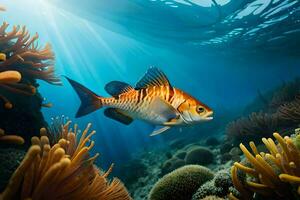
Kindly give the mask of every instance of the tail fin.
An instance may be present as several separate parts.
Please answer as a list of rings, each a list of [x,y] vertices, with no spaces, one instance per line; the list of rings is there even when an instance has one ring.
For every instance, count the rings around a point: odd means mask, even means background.
[[[81,101],[81,104],[76,114],[76,118],[79,117],[86,115],[102,107],[103,106],[99,96],[97,95],[93,92],[77,82],[67,77],[66,78],[69,82],[73,88],[75,90]]]

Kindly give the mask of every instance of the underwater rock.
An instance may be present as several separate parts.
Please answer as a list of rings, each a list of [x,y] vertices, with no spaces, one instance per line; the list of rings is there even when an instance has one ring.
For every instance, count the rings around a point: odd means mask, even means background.
[[[129,200],[131,199],[125,187],[119,180],[115,178],[111,181],[106,180],[108,176],[111,172],[112,166],[104,173],[99,170],[94,164],[94,160],[98,157],[98,153],[94,156],[90,156],[90,151],[94,145],[94,141],[89,140],[96,131],[89,131],[91,124],[88,124],[86,129],[80,134],[76,124],[70,129],[70,122],[68,122],[62,126],[59,141],[55,145],[51,145],[49,137],[54,134],[40,133],[45,136],[31,138],[32,144],[19,166],[12,175],[8,184],[4,191],[0,195],[1,199],[7,200],[26,199],[42,199],[47,200],[62,199],[72,199],[76,200],[83,199],[100,199],[107,200],[112,199]]]
[[[220,144],[219,140],[217,138],[213,137],[209,137],[205,142],[206,145],[209,146],[216,146]]]
[[[162,167],[161,172],[163,175],[168,173],[185,165],[186,164],[184,160],[174,157],[170,159],[165,162]]]
[[[154,186],[151,191],[149,195],[149,200],[182,200],[191,199],[196,190],[203,184],[213,178],[213,174],[208,168],[198,165],[188,165],[177,169],[161,178]]]
[[[166,154],[165,154],[168,159],[172,158],[172,156],[171,152],[166,152]]]
[[[273,199],[299,199],[300,183],[299,185],[300,175],[300,149],[293,143],[293,139],[287,136],[283,138],[277,133],[272,134],[277,141],[277,145],[274,140],[270,138],[269,139],[263,138],[262,140],[269,152],[259,152],[254,142],[250,142],[251,152],[241,143],[240,147],[248,161],[250,162],[250,165],[246,165],[242,163],[235,162],[231,169],[231,175],[234,186],[239,192],[241,196],[241,199],[253,199],[255,195]],[[259,179],[254,177],[258,177],[259,174]]]
[[[188,151],[186,156],[185,158],[186,164],[192,164],[207,165],[212,163],[214,159],[214,156],[212,152],[208,148],[202,147],[195,147],[197,148],[192,148]]]
[[[222,164],[227,162],[227,161],[231,160],[232,157],[229,153],[225,153],[221,155],[221,160],[220,160]]]
[[[232,149],[230,148],[233,148],[233,144],[228,142],[229,141],[223,141],[225,142],[221,144],[220,147],[220,152],[221,154],[228,153],[230,153],[228,152]]]
[[[176,157],[180,159],[184,159],[187,153],[186,151],[181,150],[177,151],[174,155],[174,157]]]
[[[15,148],[0,148],[0,164],[1,162],[0,169],[0,191],[3,191],[7,184],[9,180],[9,179],[13,173],[17,168],[24,157],[26,152],[24,150]]]
[[[229,154],[233,156],[237,155],[241,155],[242,153],[242,151],[237,147],[233,147],[229,152]]]
[[[174,139],[176,140],[171,141],[169,145],[172,149],[180,149],[184,147],[185,143],[183,140],[179,139]]]
[[[41,96],[38,92],[33,96],[20,96],[16,94],[12,93],[8,93],[4,90],[4,94],[9,97],[10,97],[11,101],[14,106],[10,109],[6,109],[0,106],[0,127],[8,133],[13,133],[18,135],[24,138],[27,145],[29,145],[31,137],[37,135],[42,127],[46,127],[48,125],[44,119],[43,115],[41,111],[41,105],[43,101]]]
[[[122,177],[123,182],[129,185],[133,184],[136,181],[141,177],[142,177],[146,176],[147,172],[146,173],[147,167],[141,160],[137,159],[133,159],[129,161],[128,162],[128,163],[121,165],[115,170],[114,169],[114,174],[115,174],[120,177]],[[123,172],[126,171],[126,173]]]

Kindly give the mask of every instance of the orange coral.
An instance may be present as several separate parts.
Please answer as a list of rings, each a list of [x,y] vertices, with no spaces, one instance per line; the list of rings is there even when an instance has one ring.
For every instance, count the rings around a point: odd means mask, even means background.
[[[24,144],[24,139],[22,137],[15,135],[6,135],[4,132],[4,130],[0,129],[0,143],[11,144],[11,143],[14,144]]]
[[[4,200],[20,199],[45,200],[72,200],[82,199],[99,200],[129,200],[131,199],[124,186],[118,179],[114,179],[110,182],[106,179],[110,172],[111,168],[105,173],[100,172],[93,164],[94,160],[97,158],[98,154],[92,157],[89,156],[89,152],[94,145],[94,141],[89,140],[96,131],[89,132],[90,123],[82,133],[80,137],[77,125],[75,125],[73,131],[69,126],[71,122],[67,122],[62,128],[59,141],[55,144],[51,145],[47,136],[45,129],[42,129],[40,138],[36,137],[32,137],[32,145],[22,162],[12,176],[7,187],[0,197]]]
[[[8,24],[4,22],[0,28],[0,76],[3,81],[0,80],[0,89],[24,95],[34,95],[36,91],[34,84],[36,79],[44,80],[49,83],[58,85],[61,84],[60,79],[54,75],[54,67],[53,65],[54,55],[49,44],[48,44],[43,48],[39,48],[37,42],[38,36],[36,33],[32,38],[24,25],[22,28],[19,26],[14,26],[10,32],[7,32]],[[3,96],[0,97],[6,103],[10,101]]]
[[[263,152],[259,152],[253,141],[249,143],[252,153],[242,144],[239,145],[244,154],[251,166],[244,165],[246,164],[236,162],[232,168],[231,171],[233,183],[236,189],[240,192],[242,199],[252,199],[254,194],[257,193],[263,196],[272,197],[275,199],[294,199],[295,196],[299,197],[300,193],[300,150],[290,137],[286,137],[282,138],[277,132],[272,135],[276,138],[278,145],[270,138],[263,138],[262,140],[269,152],[267,153]],[[238,171],[242,172],[246,174],[246,178],[242,181],[238,175]],[[294,187],[298,188],[296,192],[294,192]],[[232,200],[234,198],[231,193]],[[300,140],[300,138],[296,139]]]

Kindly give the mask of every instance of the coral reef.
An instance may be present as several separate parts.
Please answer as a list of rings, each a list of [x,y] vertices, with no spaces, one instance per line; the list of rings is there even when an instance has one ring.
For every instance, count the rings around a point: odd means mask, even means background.
[[[248,117],[242,117],[232,122],[227,125],[226,131],[228,138],[232,138],[234,143],[236,144],[240,142],[247,142],[252,140],[257,141],[262,137],[271,137],[273,132],[280,132],[284,135],[289,135],[291,131],[295,129],[300,122],[300,96],[300,79],[298,78],[291,82],[285,83],[281,86],[272,91],[266,93],[272,97],[262,97],[266,102],[263,107],[261,107],[259,112],[255,112],[251,113]],[[263,96],[262,94],[259,96]]]
[[[1,80],[0,85],[1,91],[5,90],[14,93],[24,95],[33,95],[36,93],[36,89],[35,80],[40,79],[52,84],[61,84],[60,79],[54,75],[54,67],[53,65],[54,55],[49,44],[47,44],[44,48],[40,49],[35,41],[39,38],[37,34],[32,37],[30,37],[29,33],[26,29],[26,27],[14,26],[10,32],[7,32],[8,24],[4,22],[0,28],[0,51],[2,55],[2,60],[3,60],[0,64],[0,75],[7,78]],[[10,103],[6,97],[2,96],[2,100],[6,103],[4,104]]]
[[[262,137],[267,137],[269,136],[278,129],[279,125],[278,119],[276,115],[267,114],[267,113],[260,112],[258,113],[253,113],[247,117],[243,117],[239,119],[228,124],[229,125],[225,128],[229,138],[233,138],[238,141],[242,141],[257,140]]]
[[[210,137],[206,139],[205,144],[208,146],[216,146],[220,144],[219,140],[217,138],[213,137]]]
[[[0,191],[3,191],[5,188],[9,180],[9,179],[24,157],[26,153],[24,150],[10,147],[8,148],[0,148],[0,164],[1,162],[0,169]]]
[[[38,79],[43,80],[51,84],[57,85],[61,84],[60,80],[54,73],[54,68],[53,64],[54,60],[54,54],[49,44],[46,45],[42,48],[39,47],[37,42],[38,36],[37,34],[31,37],[26,27],[13,26],[12,30],[8,31],[8,23],[4,22],[0,27],[0,110],[0,128],[1,128],[10,133],[20,133],[25,140],[26,144],[29,145],[30,138],[36,134],[41,127],[46,127],[47,125],[40,110],[43,105],[43,99],[37,90],[38,85],[36,81]],[[14,127],[10,125],[14,123]]]
[[[168,173],[176,169],[185,165],[186,164],[184,160],[176,157],[172,157],[172,158],[166,161],[162,166],[162,167],[161,171],[163,175]]]
[[[122,183],[118,179],[114,179],[110,182],[106,179],[111,171],[111,167],[107,172],[103,173],[93,165],[94,160],[97,158],[98,154],[92,157],[88,156],[90,151],[94,145],[94,141],[91,141],[91,136],[95,134],[95,131],[89,131],[91,124],[88,125],[81,135],[76,124],[74,125],[73,129],[69,127],[71,122],[67,122],[62,128],[59,141],[55,145],[50,145],[49,138],[44,130],[40,133],[44,136],[32,138],[32,145],[25,156],[23,160],[12,176],[6,188],[2,193],[0,198],[4,200],[17,199],[52,199],[118,199],[122,200],[131,199]]]
[[[287,136],[283,138],[277,133],[272,134],[278,142],[277,146],[273,139],[269,138],[268,139],[264,138],[262,140],[269,152],[267,153],[263,152],[259,152],[253,141],[249,143],[252,153],[241,143],[240,147],[246,157],[249,164],[235,162],[231,170],[233,184],[240,194],[240,199],[253,199],[253,197],[258,195],[272,199],[299,199],[300,189],[300,150],[296,144],[300,139],[298,134],[294,139]],[[236,198],[231,194],[232,198]]]
[[[141,160],[137,159],[133,159],[121,165],[118,165],[118,169],[117,166],[114,171],[114,176],[116,173],[118,177],[121,177],[124,182],[129,185],[134,184],[134,182],[138,180],[140,177],[144,177],[146,174],[146,166]],[[126,171],[126,173],[123,172]]]
[[[186,164],[192,164],[207,165],[213,162],[214,158],[214,156],[212,152],[207,148],[203,147],[194,147],[196,148],[191,148],[187,153],[185,159]]]
[[[300,95],[297,95],[294,100],[279,107],[279,108],[276,113],[282,124],[287,125],[285,126],[294,125],[299,125],[300,123]]]
[[[276,109],[277,108],[284,104],[285,104],[291,101],[295,98],[295,96],[299,94],[300,90],[300,78],[295,79],[295,80],[288,83],[285,83],[274,91],[271,99],[269,103],[269,106]]]
[[[177,169],[161,178],[154,186],[151,191],[149,197],[150,200],[183,200],[190,199],[197,189],[203,184],[213,178],[213,174],[209,169],[199,165],[188,165]]]
[[[181,159],[184,159],[186,156],[187,152],[182,150],[177,151],[174,155],[174,157]]]
[[[162,164],[161,169],[161,174],[164,175],[185,165],[194,164],[204,165],[208,165],[212,163],[214,160],[214,155],[210,149],[202,146],[200,146],[197,144],[190,144],[176,151],[173,155],[171,153],[171,157]]]
[[[229,192],[229,188],[233,186],[231,179],[230,173],[229,172],[224,170],[219,170],[221,171],[217,172],[213,180],[211,180],[202,185],[193,196],[192,200],[200,200],[212,195],[215,196],[217,196],[219,198],[226,198]]]

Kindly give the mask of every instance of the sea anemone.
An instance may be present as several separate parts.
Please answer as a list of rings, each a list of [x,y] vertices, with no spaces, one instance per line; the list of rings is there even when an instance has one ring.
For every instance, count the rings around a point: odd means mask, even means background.
[[[46,200],[69,199],[95,199],[112,200],[114,199],[127,200],[131,199],[122,183],[118,179],[114,178],[111,182],[107,180],[107,176],[111,173],[112,166],[107,172],[103,173],[93,164],[94,160],[98,157],[98,154],[92,157],[88,156],[90,151],[94,145],[94,141],[89,140],[96,131],[89,132],[91,124],[88,125],[81,135],[80,135],[76,124],[73,129],[69,128],[71,121],[63,126],[61,137],[55,145],[50,145],[49,138],[46,134],[44,128],[41,133],[44,136],[32,138],[32,144],[23,160],[12,176],[6,188],[0,197],[0,199],[6,200],[19,199],[31,199],[35,200],[42,199]]]
[[[240,193],[242,199],[253,199],[254,195],[258,194],[265,197],[272,197],[272,199],[292,199],[299,198],[300,192],[300,150],[294,143],[293,139],[287,136],[283,138],[277,133],[273,134],[278,144],[276,145],[273,139],[269,138],[268,139],[264,138],[262,140],[269,152],[268,153],[258,152],[256,145],[252,142],[249,143],[252,153],[242,144],[239,145],[249,163],[248,165],[241,163],[235,162],[231,170],[232,181],[235,187]],[[238,199],[235,197],[231,194],[232,199]],[[299,135],[295,137],[298,139]]]
[[[19,26],[14,26],[10,32],[7,33],[8,23],[4,22],[0,27],[0,91],[3,95],[3,91],[7,91],[18,94],[27,95],[35,95],[37,86],[35,80],[38,79],[43,80],[51,84],[57,85],[61,84],[60,79],[54,75],[54,67],[53,65],[54,55],[49,44],[46,44],[44,48],[39,48],[37,42],[38,36],[36,33],[32,38],[24,25],[22,28]],[[0,98],[4,101],[5,107],[9,109],[13,106],[5,96],[1,95]]]

